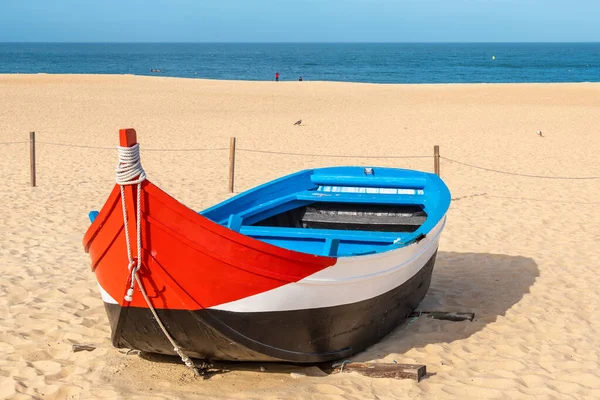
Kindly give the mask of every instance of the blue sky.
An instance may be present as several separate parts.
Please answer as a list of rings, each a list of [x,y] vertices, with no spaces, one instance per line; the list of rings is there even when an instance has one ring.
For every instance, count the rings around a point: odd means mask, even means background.
[[[600,41],[600,0],[142,0],[0,0],[0,42],[30,41],[53,42],[475,42]]]

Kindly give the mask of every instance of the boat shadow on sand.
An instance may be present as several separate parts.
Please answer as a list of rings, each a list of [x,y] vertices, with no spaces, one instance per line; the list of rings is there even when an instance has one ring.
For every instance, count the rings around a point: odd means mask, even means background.
[[[529,292],[539,274],[538,266],[532,258],[499,254],[447,252],[439,251],[436,262],[430,288],[416,311],[472,312],[476,315],[473,321],[458,322],[435,320],[424,315],[419,318],[409,318],[378,342],[349,358],[353,361],[362,362],[382,360],[392,362],[389,356],[394,354],[394,360],[403,364],[403,354],[414,348],[419,348],[438,343],[449,343],[467,338],[481,330],[487,325],[494,323],[499,316],[503,316]],[[291,364],[218,362],[213,364],[220,372],[237,371],[249,371],[279,373],[301,372],[310,376],[325,375],[316,366],[326,369],[333,363],[296,366]],[[151,361],[173,363],[182,363],[178,357],[164,356],[152,354],[142,354],[143,358]]]
[[[529,292],[539,274],[538,266],[534,260],[527,257],[498,254],[447,252],[439,251],[437,258],[430,288],[416,311],[470,312],[475,314],[474,320],[458,322],[435,320],[424,315],[417,319],[408,319],[380,341],[353,357],[353,361],[365,361],[384,358],[390,354],[402,355],[412,349],[438,343],[449,343],[467,338],[496,321],[499,316],[503,316]]]

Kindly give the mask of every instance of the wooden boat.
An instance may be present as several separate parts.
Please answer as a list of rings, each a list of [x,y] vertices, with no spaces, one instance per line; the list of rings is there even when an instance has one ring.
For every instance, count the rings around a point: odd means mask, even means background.
[[[90,255],[111,326],[113,346],[173,355],[173,342],[190,357],[214,360],[274,361],[309,363],[344,358],[378,341],[417,308],[429,287],[440,237],[450,202],[450,191],[438,176],[428,173],[393,168],[333,167],[301,171],[254,188],[199,213],[180,203],[147,180],[137,185],[116,185],[100,211],[90,213],[91,224],[83,240],[84,248]],[[135,130],[121,130],[121,147],[136,145]],[[127,266],[135,268],[139,261],[138,283]],[[126,230],[129,234],[132,262],[128,260]],[[140,232],[139,260],[135,238]],[[136,210],[139,193],[139,218]]]

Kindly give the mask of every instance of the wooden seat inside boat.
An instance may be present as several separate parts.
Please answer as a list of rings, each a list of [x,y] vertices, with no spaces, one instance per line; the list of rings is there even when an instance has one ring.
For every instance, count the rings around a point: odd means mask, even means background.
[[[286,210],[257,221],[253,221],[247,225],[274,227],[285,227],[305,229],[311,232],[317,229],[327,229],[341,231],[400,232],[414,232],[427,220],[427,214],[422,206],[413,204],[406,205],[400,204],[363,204],[340,202],[314,202],[310,204]],[[230,228],[235,225],[229,224]]]
[[[314,229],[254,226],[242,226],[238,232],[250,237],[272,243],[294,242],[307,244],[312,243],[313,252],[319,254],[327,256],[337,256],[357,254],[374,253],[375,249],[394,244],[404,244],[414,239],[417,235],[407,232],[384,232]]]
[[[361,205],[341,203],[315,203],[304,208],[300,221],[303,228],[317,228],[347,230],[356,230],[386,232],[413,232],[426,221],[427,215],[420,206],[412,205],[395,206],[383,205]]]
[[[348,230],[310,229],[263,226],[242,226],[239,231],[242,234],[253,237],[272,237],[325,240],[328,239],[338,239],[341,241],[355,242],[392,243],[399,240],[406,239],[414,235],[408,232],[379,232]]]
[[[376,249],[396,244],[404,244],[415,239],[417,235],[411,232],[382,232],[346,230],[312,229],[263,226],[241,226],[239,232],[247,236],[270,243],[298,243],[291,247],[297,249],[301,242],[303,247],[308,247],[314,249],[310,252],[327,256],[336,256],[375,253]]]

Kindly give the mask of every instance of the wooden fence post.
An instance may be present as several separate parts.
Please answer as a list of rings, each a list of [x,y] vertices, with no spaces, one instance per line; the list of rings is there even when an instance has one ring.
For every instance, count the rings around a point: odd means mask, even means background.
[[[439,145],[435,145],[434,148],[434,171],[436,175],[440,176],[440,162]]]
[[[235,162],[235,158],[236,138],[231,136],[230,140],[230,144],[229,165],[229,192],[232,193],[234,192],[234,184]]]
[[[35,132],[30,132],[30,178],[31,186],[34,187],[36,186],[36,170],[35,149]]]

